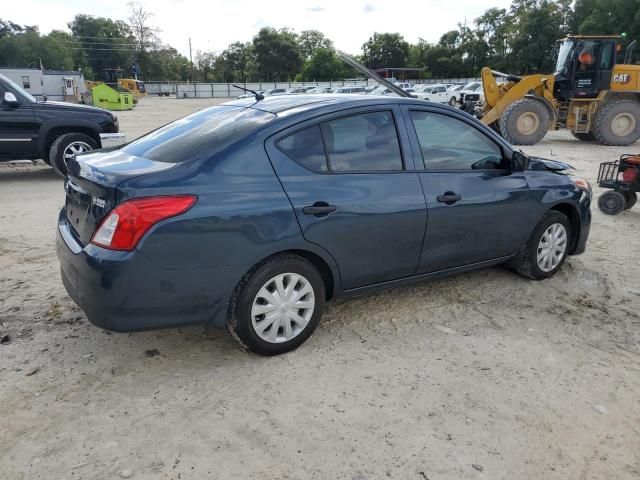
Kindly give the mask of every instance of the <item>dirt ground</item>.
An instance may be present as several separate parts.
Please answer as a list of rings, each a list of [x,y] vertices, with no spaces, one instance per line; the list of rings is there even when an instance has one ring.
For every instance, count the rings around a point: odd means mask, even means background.
[[[503,268],[494,268],[430,283],[424,283],[330,304],[317,332],[297,351],[277,358],[263,358],[244,352],[226,332],[192,328],[131,334],[110,334],[91,325],[67,296],[60,280],[54,245],[56,216],[64,201],[61,179],[41,163],[0,164],[0,334],[9,334],[10,342],[0,344],[0,479],[359,479],[640,479],[640,268],[638,264],[639,206],[616,217],[606,217],[594,205],[592,231],[586,254],[570,258],[558,276],[541,283],[527,280]],[[525,152],[569,162],[587,179],[594,183],[599,162],[639,148],[615,148],[577,142],[565,132],[556,132]],[[131,138],[178,117],[213,103],[209,100],[154,99],[145,99],[136,110],[119,114],[122,128]]]

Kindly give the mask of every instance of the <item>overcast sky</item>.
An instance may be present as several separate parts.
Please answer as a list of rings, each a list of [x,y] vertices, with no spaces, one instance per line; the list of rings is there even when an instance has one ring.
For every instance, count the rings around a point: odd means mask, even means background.
[[[270,26],[277,28],[288,27],[297,31],[313,29],[322,31],[341,49],[351,53],[359,53],[362,45],[374,32],[400,32],[409,42],[415,42],[421,37],[429,41],[436,41],[444,32],[456,28],[457,23],[470,22],[489,8],[510,6],[510,0],[298,0],[291,1],[257,0],[142,0],[142,4],[155,14],[153,22],[161,31],[159,35],[164,43],[170,44],[188,56],[188,40],[191,36],[194,56],[197,50],[221,51],[234,41],[250,41],[261,27]],[[54,29],[68,30],[66,25],[78,13],[124,20],[128,17],[127,0],[1,0],[0,5],[0,18],[20,24],[37,25],[43,34]]]

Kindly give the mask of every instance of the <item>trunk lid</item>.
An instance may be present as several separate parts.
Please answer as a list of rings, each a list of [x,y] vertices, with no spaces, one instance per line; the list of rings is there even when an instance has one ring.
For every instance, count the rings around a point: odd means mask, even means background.
[[[74,235],[82,245],[88,244],[96,228],[109,211],[115,207],[117,187],[124,181],[139,176],[171,168],[174,164],[159,162],[131,155],[121,150],[117,150],[109,152],[99,152],[81,155],[69,161],[68,166],[68,175],[64,185],[66,196],[65,206],[67,219]]]

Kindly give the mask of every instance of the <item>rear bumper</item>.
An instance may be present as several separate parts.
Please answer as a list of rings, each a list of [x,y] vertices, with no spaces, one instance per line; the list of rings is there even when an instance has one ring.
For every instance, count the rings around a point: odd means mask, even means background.
[[[126,142],[126,137],[124,133],[100,133],[101,147],[106,148],[114,147],[122,145]]]
[[[61,210],[58,222],[56,249],[60,264],[62,281],[69,295],[84,312],[91,323],[104,329],[121,332],[174,327],[198,324],[224,325],[229,297],[221,291],[217,295],[215,286],[225,275],[224,268],[176,269],[166,269],[152,262],[139,251],[125,252],[108,250],[90,244],[84,247],[78,243],[67,222],[65,210]]]

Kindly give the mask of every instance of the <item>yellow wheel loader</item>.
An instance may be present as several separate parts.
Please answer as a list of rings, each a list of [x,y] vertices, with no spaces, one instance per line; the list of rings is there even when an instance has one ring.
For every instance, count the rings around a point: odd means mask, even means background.
[[[548,75],[515,76],[483,68],[481,74],[485,99],[479,114],[481,121],[499,131],[506,140],[513,144],[526,145],[535,144],[543,138],[548,130],[567,128],[577,140],[596,141],[605,145],[629,145],[640,139],[640,65],[632,63],[633,51],[637,41],[630,43],[625,52],[623,61],[618,64],[617,57],[622,56],[620,41],[622,36],[569,36],[560,41],[555,73]],[[503,79],[502,83],[497,83],[496,78]]]

